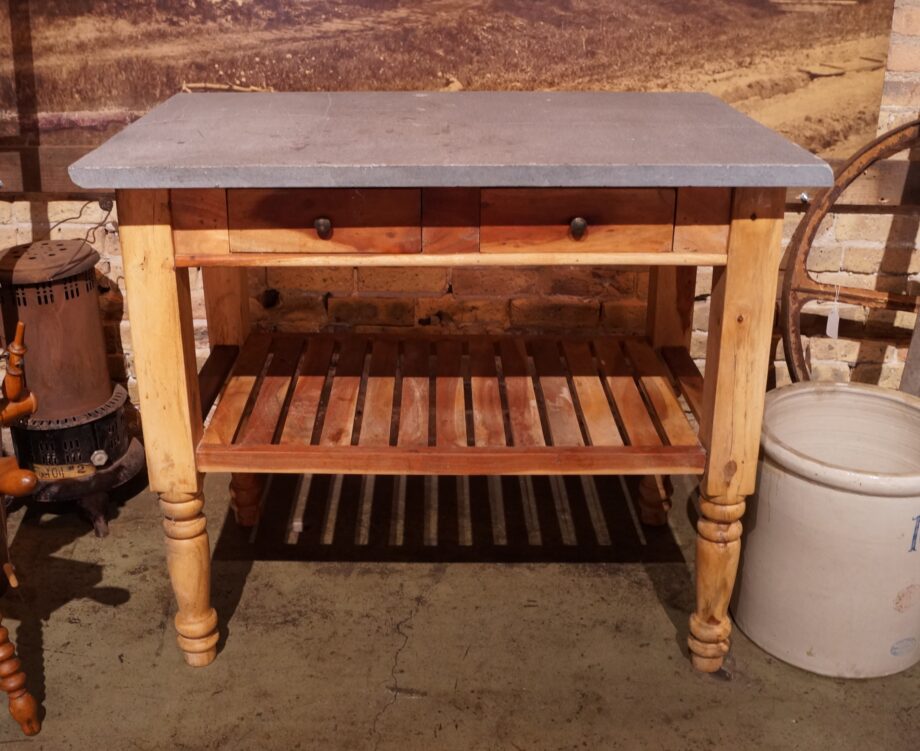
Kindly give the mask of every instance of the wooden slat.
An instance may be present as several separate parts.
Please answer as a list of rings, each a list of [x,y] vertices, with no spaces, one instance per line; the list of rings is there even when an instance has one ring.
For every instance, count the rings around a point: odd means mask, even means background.
[[[703,378],[685,347],[666,347],[661,350],[662,356],[679,385],[682,393],[696,418],[700,420],[703,400]]]
[[[417,253],[421,250],[420,189],[240,189],[227,191],[230,251],[234,253],[344,253],[365,252],[378,254]],[[315,219],[328,218],[332,223],[332,235],[327,239],[320,238],[314,226]]]
[[[506,442],[499,383],[496,371],[494,341],[478,338],[471,341],[469,346],[474,437],[475,446],[504,446]]]
[[[287,412],[280,442],[288,445],[310,445],[321,395],[328,373],[334,347],[334,341],[331,337],[310,336],[308,340],[307,350],[304,356]]]
[[[220,398],[218,405],[202,439],[203,444],[229,445],[233,442],[243,413],[257,379],[261,372],[267,358],[271,341],[270,334],[251,334],[243,347],[234,369]]]
[[[533,382],[527,367],[527,359],[523,341],[504,339],[500,343],[500,350],[503,377],[508,405],[509,419],[511,427],[513,445],[519,447],[531,447],[544,446],[545,442]]]
[[[411,340],[404,343],[401,364],[401,400],[398,435],[398,447],[420,447],[428,445],[429,431],[429,393],[430,389],[429,356],[429,345],[427,341]]]
[[[363,338],[347,338],[341,343],[319,443],[323,446],[346,446],[351,443],[367,345]]]
[[[640,381],[645,392],[671,445],[680,446],[693,445],[697,443],[696,434],[688,422],[669,380],[667,369],[654,352],[647,344],[635,341],[627,341],[625,346],[629,358],[640,375]]]
[[[275,337],[253,334],[238,359],[215,415],[217,426],[197,448],[202,469],[227,471],[443,474],[541,474],[589,472],[635,474],[701,472],[705,454],[680,410],[667,367],[644,341],[628,341],[629,360],[616,339],[590,341],[501,337],[439,338],[433,348],[430,339],[375,335],[365,385],[363,381],[367,337]],[[390,443],[396,384],[401,383],[397,444]],[[468,347],[472,406],[470,419],[466,408],[464,346]],[[340,350],[331,381],[327,379],[334,340]],[[361,407],[360,437],[354,436],[357,408]],[[649,395],[645,401],[635,379],[641,379]],[[656,408],[663,416],[661,434],[655,423]],[[527,349],[533,354],[534,372],[529,369]],[[284,420],[280,444],[272,443]],[[545,431],[553,435],[558,446],[550,446]],[[666,433],[674,445],[663,445]],[[538,404],[537,393],[542,393],[544,406]]]
[[[594,341],[594,347],[618,413],[623,424],[629,444],[635,446],[659,446],[662,442],[643,400],[630,368],[618,344],[611,340],[598,340]]]
[[[264,376],[252,410],[236,441],[242,445],[264,444],[272,442],[303,347],[303,339],[293,337],[274,337],[270,353],[271,360]]]
[[[652,252],[667,252],[672,250],[675,193],[673,189],[569,188],[492,188],[482,190],[481,212],[480,249],[483,253],[547,250],[578,253],[597,251]],[[570,222],[575,217],[582,217],[588,221],[587,233],[579,240],[574,239],[570,232]]]
[[[460,341],[438,341],[436,348],[436,443],[437,447],[456,446],[467,446],[465,406],[461,369],[462,347]]]
[[[202,419],[205,419],[227,380],[240,351],[240,347],[228,345],[219,345],[212,348],[209,356],[199,372],[199,392],[201,396]]]
[[[370,447],[358,446],[334,447],[279,445],[248,447],[237,446],[220,447],[201,445],[197,454],[200,471],[305,473],[412,475],[489,475],[620,474],[637,475],[660,474],[701,474],[706,454],[700,446],[614,447],[456,447],[452,448],[424,447],[395,450],[391,447]]]
[[[568,386],[565,370],[560,359],[558,347],[555,341],[543,340],[534,340],[531,345],[536,373],[544,399],[552,444],[556,446],[583,446],[584,442],[575,409],[571,392]]]
[[[562,345],[573,381],[591,445],[598,446],[611,446],[624,445],[622,439],[587,342],[579,341],[566,341]]]
[[[373,345],[368,375],[367,387],[362,415],[361,431],[358,444],[369,446],[389,446],[392,421],[398,347],[396,341],[376,340]]]

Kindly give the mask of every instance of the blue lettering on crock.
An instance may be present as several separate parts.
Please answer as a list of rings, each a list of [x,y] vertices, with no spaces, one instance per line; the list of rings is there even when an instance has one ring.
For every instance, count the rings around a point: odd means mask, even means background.
[[[912,519],[915,523],[912,540],[911,546],[908,552],[916,552],[918,544],[918,537],[920,537],[920,514]]]

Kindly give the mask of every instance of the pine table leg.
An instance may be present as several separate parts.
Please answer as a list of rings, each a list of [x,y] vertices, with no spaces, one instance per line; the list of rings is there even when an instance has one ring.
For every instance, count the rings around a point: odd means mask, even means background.
[[[161,190],[118,191],[117,199],[124,266],[150,488],[159,495],[166,536],[167,564],[178,607],[175,622],[178,642],[188,664],[201,667],[215,660],[218,636],[216,611],[210,605],[210,548],[203,511],[202,478],[197,470],[195,452],[203,430],[194,343],[188,270],[175,268],[168,192]]]
[[[234,512],[237,524],[242,527],[253,527],[257,525],[259,520],[261,511],[260,504],[261,496],[264,484],[264,475],[252,473],[233,473],[229,487],[232,507]]]
[[[639,482],[638,507],[639,518],[642,524],[653,526],[663,526],[667,524],[668,518],[672,503],[673,486],[668,476],[662,475],[644,475]]]
[[[701,483],[701,515],[697,527],[696,567],[697,605],[690,619],[689,646],[694,667],[707,673],[719,670],[728,651],[731,628],[728,607],[738,568],[745,497],[754,491],[775,304],[785,195],[782,189],[738,189],[734,194],[727,266],[714,272],[700,437],[708,452],[707,465]]]

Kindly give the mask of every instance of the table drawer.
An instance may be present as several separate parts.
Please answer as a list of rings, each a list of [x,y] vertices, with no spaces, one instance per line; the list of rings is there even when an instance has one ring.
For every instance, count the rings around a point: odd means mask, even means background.
[[[227,191],[230,252],[244,253],[417,253],[421,251],[421,208],[420,189],[239,189]]]
[[[480,252],[523,252],[532,251],[587,252],[666,252],[672,249],[675,191],[671,189],[545,188],[529,189],[498,188],[481,190],[481,217]]]

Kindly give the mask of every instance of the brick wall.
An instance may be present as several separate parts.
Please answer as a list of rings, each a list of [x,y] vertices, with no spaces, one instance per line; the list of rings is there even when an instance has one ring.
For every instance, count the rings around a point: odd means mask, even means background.
[[[829,216],[821,226],[809,256],[809,271],[818,281],[844,286],[920,295],[920,254],[916,253],[919,223],[917,217],[904,214],[862,213],[842,209],[840,213]],[[840,305],[841,319],[870,339],[864,342],[844,336],[835,340],[815,336],[807,341],[806,351],[810,358],[813,376],[824,380],[869,382],[895,388],[899,385],[907,350],[906,338],[914,326],[916,314],[868,310],[858,306]],[[896,0],[878,123],[879,134],[920,116],[920,0]],[[787,215],[784,237],[788,240],[798,223],[799,215]],[[783,362],[777,362],[776,379],[779,384],[786,382],[788,375]],[[806,310],[827,312],[829,305],[812,305]],[[916,158],[917,149],[914,154],[901,153],[897,158]],[[780,344],[778,360],[783,359]]]

